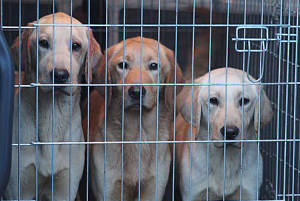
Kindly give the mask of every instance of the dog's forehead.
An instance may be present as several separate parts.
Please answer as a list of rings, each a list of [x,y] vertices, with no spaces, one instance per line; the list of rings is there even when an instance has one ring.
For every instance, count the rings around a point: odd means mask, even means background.
[[[39,24],[50,24],[49,26],[45,25],[40,26],[39,29],[39,35],[45,34],[47,38],[48,38],[52,39],[54,34],[56,38],[70,38],[71,30],[72,32],[73,40],[74,38],[78,40],[79,38],[83,40],[86,39],[86,33],[87,29],[84,27],[77,26],[73,27],[67,25],[72,24],[81,24],[79,21],[74,18],[72,18],[68,15],[63,13],[56,13],[53,15],[49,15],[43,17],[39,20]],[[65,26],[52,26],[53,22],[55,23],[53,24],[68,24]],[[36,34],[34,34],[34,39],[36,36]],[[54,15],[54,21],[53,21],[53,17]]]
[[[71,34],[71,28],[69,27],[54,27],[53,29],[53,26],[44,26],[39,29],[39,33],[40,35],[45,34],[47,37],[52,38],[54,32],[55,37],[64,38],[70,38]],[[84,28],[77,27],[73,27],[72,30],[72,38],[75,39],[79,38],[83,39],[88,38],[85,36],[87,36],[85,31]]]
[[[219,69],[211,72],[211,75],[207,74],[202,80],[202,83],[206,85],[204,86],[203,86],[201,90],[203,95],[206,96],[208,95],[210,90],[210,94],[217,94],[221,96],[225,96],[226,91],[227,93],[228,98],[233,97],[239,96],[243,93],[246,95],[254,95],[256,94],[255,87],[256,86],[248,85],[250,83],[246,75],[246,74],[239,70],[228,68],[226,72],[226,69]],[[213,84],[210,86],[209,88],[209,84]]]
[[[115,55],[112,57],[116,57],[121,58],[124,56],[126,60],[131,60],[135,62],[140,62],[142,55],[143,61],[157,60],[158,52],[158,47],[157,43],[152,43],[149,41],[144,39],[143,43],[142,44],[140,40],[133,40],[129,39],[129,41],[125,40],[125,47],[123,42],[120,42],[120,43],[116,45],[113,55]],[[159,58],[162,60],[164,60],[163,54],[164,56],[165,52],[165,51],[163,47],[159,47]]]
[[[72,30],[72,38],[71,35],[71,31],[70,27],[55,27],[54,30],[52,26],[42,26],[44,27],[40,27],[38,36],[40,41],[41,38],[49,40],[47,41],[49,42],[55,40],[55,44],[59,45],[63,43],[64,44],[70,44],[72,39],[72,43],[77,42],[78,44],[78,42],[83,46],[81,47],[86,47],[88,43],[88,36],[85,31],[83,27],[73,27]],[[35,41],[37,37],[36,32],[35,30],[32,35],[30,37],[30,41]]]
[[[53,24],[53,18],[55,24],[83,24],[76,19],[64,13],[60,12],[57,13],[48,15],[47,15],[39,19],[39,23],[42,24]]]

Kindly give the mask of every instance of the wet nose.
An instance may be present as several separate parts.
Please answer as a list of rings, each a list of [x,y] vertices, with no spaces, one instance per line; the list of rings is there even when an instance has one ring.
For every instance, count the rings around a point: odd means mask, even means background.
[[[62,70],[54,69],[54,83],[59,84],[67,83],[65,82],[68,80],[69,76],[69,72],[66,70]],[[51,81],[53,78],[53,71],[51,71],[50,73]]]
[[[239,129],[235,126],[226,126],[226,140],[231,140],[235,139],[235,138],[239,133]],[[220,129],[221,134],[224,136],[225,134],[225,127],[224,127]]]
[[[131,86],[128,91],[129,96],[134,99],[140,99],[140,94],[142,89],[142,97],[146,95],[146,89],[142,86],[143,87],[137,86]]]

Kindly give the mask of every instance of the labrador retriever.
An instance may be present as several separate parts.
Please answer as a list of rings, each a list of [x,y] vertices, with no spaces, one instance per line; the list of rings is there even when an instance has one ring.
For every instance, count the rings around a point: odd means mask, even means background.
[[[173,83],[176,75],[178,84],[184,82],[179,66],[175,67],[175,61],[173,52],[155,40],[146,38],[136,37],[121,42],[107,50],[107,64],[103,58],[96,79],[97,83],[104,84],[106,79],[108,84],[128,84],[124,86],[119,85],[115,86],[97,87],[90,97],[90,140],[94,142],[121,142],[131,141],[132,143],[122,145],[118,144],[96,145],[91,145],[91,175],[93,192],[98,200],[107,200],[112,201],[121,199],[130,201],[139,199],[145,201],[162,200],[168,177],[171,158],[169,148],[166,143],[162,144],[148,143],[139,144],[138,141],[167,141],[169,137],[169,127],[173,116],[174,86],[138,85],[141,84]],[[87,129],[87,115],[83,123],[84,133]],[[177,95],[181,90],[183,86],[177,86]],[[103,112],[107,106],[107,115]],[[105,72],[107,72],[107,77],[105,80]]]
[[[69,84],[78,84],[83,73],[88,71],[88,63],[90,63],[90,73],[101,57],[100,47],[86,27],[72,27],[72,45],[70,41],[70,26],[57,26],[53,32],[53,26],[39,25],[38,42],[36,29],[27,29],[21,33],[21,45],[18,38],[14,41],[11,50],[15,65],[19,67],[19,44],[21,48],[21,67],[24,72],[22,84],[27,85],[38,82],[41,86],[36,87],[22,88],[17,92],[14,104],[13,143],[25,144],[30,146],[14,146],[12,152],[12,166],[10,178],[4,197],[6,199],[23,199],[60,200],[74,200],[83,171],[85,154],[85,145],[48,145],[44,143],[61,142],[83,142],[84,138],[81,123],[81,113],[79,105],[80,97],[80,86],[54,86],[54,93],[52,85],[42,86],[44,84]],[[52,15],[47,15],[39,20],[39,24],[53,24],[53,18],[56,24],[71,24],[71,17],[63,13],[56,13]],[[72,23],[78,25],[82,24],[73,18]],[[29,23],[30,28],[37,22]],[[34,146],[31,143],[41,143]]]
[[[180,114],[176,120],[176,141],[203,141],[196,143],[184,143],[176,144],[176,161],[180,179],[179,185],[183,200],[206,200],[208,195],[208,200],[239,200],[241,195],[241,199],[246,200],[256,200],[262,181],[263,167],[263,163],[261,155],[258,151],[257,142],[241,142],[241,140],[255,140],[257,137],[258,129],[266,125],[270,120],[273,114],[269,100],[261,86],[257,85],[240,85],[243,83],[249,84],[246,74],[239,70],[231,68],[223,68],[214,70],[201,77],[195,81],[198,85],[193,87],[193,96],[190,89],[189,95],[184,94],[185,98],[180,94],[178,97],[179,104],[183,100]],[[202,142],[210,140],[211,143]],[[227,88],[223,83],[228,83]],[[214,84],[209,87],[208,83]],[[229,140],[224,143],[224,139]],[[243,148],[242,155],[240,149]]]

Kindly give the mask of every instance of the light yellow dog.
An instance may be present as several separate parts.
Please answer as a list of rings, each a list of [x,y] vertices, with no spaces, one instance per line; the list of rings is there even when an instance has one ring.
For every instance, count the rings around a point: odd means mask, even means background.
[[[260,188],[262,182],[263,166],[262,158],[257,148],[257,142],[247,142],[243,143],[243,153],[241,161],[241,144],[238,140],[255,140],[258,132],[258,124],[261,128],[269,122],[273,114],[270,103],[263,89],[256,85],[248,85],[244,86],[244,92],[242,85],[228,85],[225,90],[226,76],[227,72],[227,84],[235,84],[250,83],[245,73],[239,70],[231,68],[223,68],[211,71],[210,83],[208,73],[194,82],[205,86],[197,86],[193,87],[193,99],[191,99],[192,94],[190,90],[188,98],[179,96],[179,104],[183,105],[181,109],[181,114],[177,117],[176,124],[176,140],[181,141],[194,140],[205,141],[209,140],[217,142],[207,143],[192,143],[192,150],[190,150],[190,143],[176,144],[176,155],[177,169],[180,175],[180,187],[183,200],[206,200],[208,186],[208,200],[222,200],[224,195],[225,199],[234,200],[240,199],[240,189],[241,191],[241,199],[251,200],[255,200]],[[237,141],[226,142],[226,157],[224,157],[224,139]],[[209,83],[218,85],[211,86],[205,85]],[[226,160],[225,171],[224,173],[224,159]],[[241,174],[241,163],[244,166]],[[223,184],[223,177],[225,180],[225,187]],[[191,122],[191,114],[193,114],[193,118]],[[261,94],[261,101],[258,100]],[[192,136],[191,133],[191,124],[192,126]]]
[[[67,145],[44,145],[39,145],[36,153],[36,146],[21,146],[18,154],[18,147],[14,146],[12,150],[12,165],[11,174],[8,186],[4,195],[4,199],[23,199],[30,200],[36,198],[43,200],[51,200],[52,196],[54,200],[74,200],[76,196],[77,191],[84,167],[85,149],[85,145],[72,145],[71,148]],[[11,48],[12,55],[17,68],[19,65],[19,44],[21,49],[21,67],[25,72],[23,80],[23,84],[35,83],[37,72],[39,84],[52,84],[54,79],[55,84],[78,84],[81,76],[84,71],[88,72],[88,54],[89,44],[88,29],[85,27],[72,27],[72,36],[70,35],[71,28],[67,26],[65,27],[57,26],[53,33],[53,26],[40,26],[38,42],[36,29],[26,29],[21,36],[21,45],[18,37]],[[81,112],[79,107],[80,95],[80,87],[54,87],[55,94],[52,98],[52,87],[46,87],[42,86],[38,88],[38,102],[36,102],[36,88],[23,88],[17,93],[14,104],[13,143],[29,144],[37,140],[42,143],[45,142],[66,142],[71,141],[80,142],[84,140],[81,123]],[[49,15],[44,17],[39,20],[39,24],[53,24],[53,16],[56,24],[71,24],[71,17],[63,13],[57,13],[54,15]],[[90,73],[99,60],[101,54],[100,47],[91,33],[90,35]],[[81,23],[73,18],[73,24],[80,25]],[[20,93],[20,107],[19,107],[18,93]],[[20,193],[18,190],[18,185],[20,185]],[[37,52],[37,41],[39,46]],[[35,110],[38,104],[38,111]],[[70,96],[72,93],[72,103]],[[31,22],[28,26],[32,26]],[[72,37],[72,45],[70,41]]]

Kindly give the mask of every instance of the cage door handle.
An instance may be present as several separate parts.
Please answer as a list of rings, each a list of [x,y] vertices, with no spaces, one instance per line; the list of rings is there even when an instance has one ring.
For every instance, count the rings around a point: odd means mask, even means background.
[[[247,77],[250,82],[255,83],[260,82],[262,80],[264,73],[264,67],[265,55],[265,51],[262,52],[262,59],[260,61],[261,64],[259,70],[260,68],[260,75],[258,79],[255,79],[257,80],[251,78],[249,70],[250,69],[250,65],[251,51],[250,41],[248,41],[248,51],[247,68]],[[264,46],[264,42],[263,44],[262,42],[262,46]],[[262,47],[264,48],[266,47]]]
[[[248,78],[250,82],[254,83],[259,82],[262,80],[264,74],[265,62],[264,63],[265,57],[265,53],[268,49],[268,43],[271,39],[269,37],[269,32],[267,27],[259,25],[246,25],[244,26],[240,26],[236,28],[236,36],[231,40],[235,41],[235,49],[237,52],[246,53],[248,54],[247,65],[247,78]],[[259,78],[255,80],[255,79],[251,78],[250,73],[250,67],[251,53],[257,53],[262,54],[262,56],[260,62],[259,74],[260,74]],[[246,31],[249,30],[248,34],[251,30],[255,33],[258,32],[260,33],[259,37],[247,37],[246,35]],[[244,36],[240,38],[240,30],[243,30]],[[239,46],[239,42],[242,42],[243,45],[242,48]],[[255,47],[257,48],[251,48],[251,46]]]

